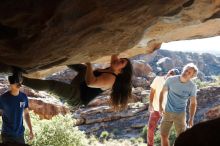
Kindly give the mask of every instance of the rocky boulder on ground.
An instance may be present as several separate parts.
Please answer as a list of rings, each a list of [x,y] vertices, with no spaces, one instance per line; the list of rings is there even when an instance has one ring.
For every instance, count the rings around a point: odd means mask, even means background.
[[[54,102],[47,99],[47,100],[39,98],[33,98],[29,97],[28,100],[29,98],[29,109],[34,111],[34,113],[35,113],[42,119],[50,119],[55,116],[60,114],[65,115],[68,113],[70,113],[70,109],[68,107],[61,104],[59,102],[55,103]]]
[[[209,111],[205,113],[205,118],[208,120],[215,119],[220,117],[220,105],[218,105],[214,107],[208,110]]]

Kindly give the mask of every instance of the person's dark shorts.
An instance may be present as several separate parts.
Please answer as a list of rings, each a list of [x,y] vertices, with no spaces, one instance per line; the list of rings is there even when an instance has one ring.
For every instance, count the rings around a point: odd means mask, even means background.
[[[25,144],[24,136],[14,137],[3,134],[1,134],[3,144],[4,143],[14,143],[21,144]]]

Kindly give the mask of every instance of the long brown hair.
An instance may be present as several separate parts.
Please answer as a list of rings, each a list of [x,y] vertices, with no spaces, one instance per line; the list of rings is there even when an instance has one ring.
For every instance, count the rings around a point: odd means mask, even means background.
[[[112,91],[110,97],[110,101],[112,105],[115,109],[123,109],[127,107],[128,101],[131,96],[132,86],[132,81],[131,83],[133,72],[133,70],[132,65],[129,59],[125,58],[122,58],[127,60],[127,62],[126,66],[122,69],[121,73],[117,75],[115,82],[112,88]]]

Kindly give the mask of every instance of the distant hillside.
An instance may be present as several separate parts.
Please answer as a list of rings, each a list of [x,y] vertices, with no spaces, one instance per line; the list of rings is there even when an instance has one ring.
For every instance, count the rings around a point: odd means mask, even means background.
[[[201,54],[195,53],[177,52],[165,50],[158,50],[151,54],[147,55],[140,55],[133,58],[135,60],[143,60],[152,67],[154,73],[162,72],[166,72],[170,69],[173,68],[177,68],[182,69],[182,67],[186,64],[191,62],[195,63],[198,67],[200,71],[200,75],[204,76],[219,75],[220,75],[220,57],[215,57],[217,56],[207,53]]]

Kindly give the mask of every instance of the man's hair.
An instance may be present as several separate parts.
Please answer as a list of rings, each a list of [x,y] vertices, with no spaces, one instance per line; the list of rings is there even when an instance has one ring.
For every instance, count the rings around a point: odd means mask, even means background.
[[[198,67],[193,63],[190,63],[186,64],[183,68],[183,69],[182,73],[186,71],[187,69],[192,68],[194,69],[194,73],[193,77],[196,77],[198,73]]]
[[[19,82],[19,81],[17,77],[13,76],[8,76],[8,80],[10,84],[20,83]]]

